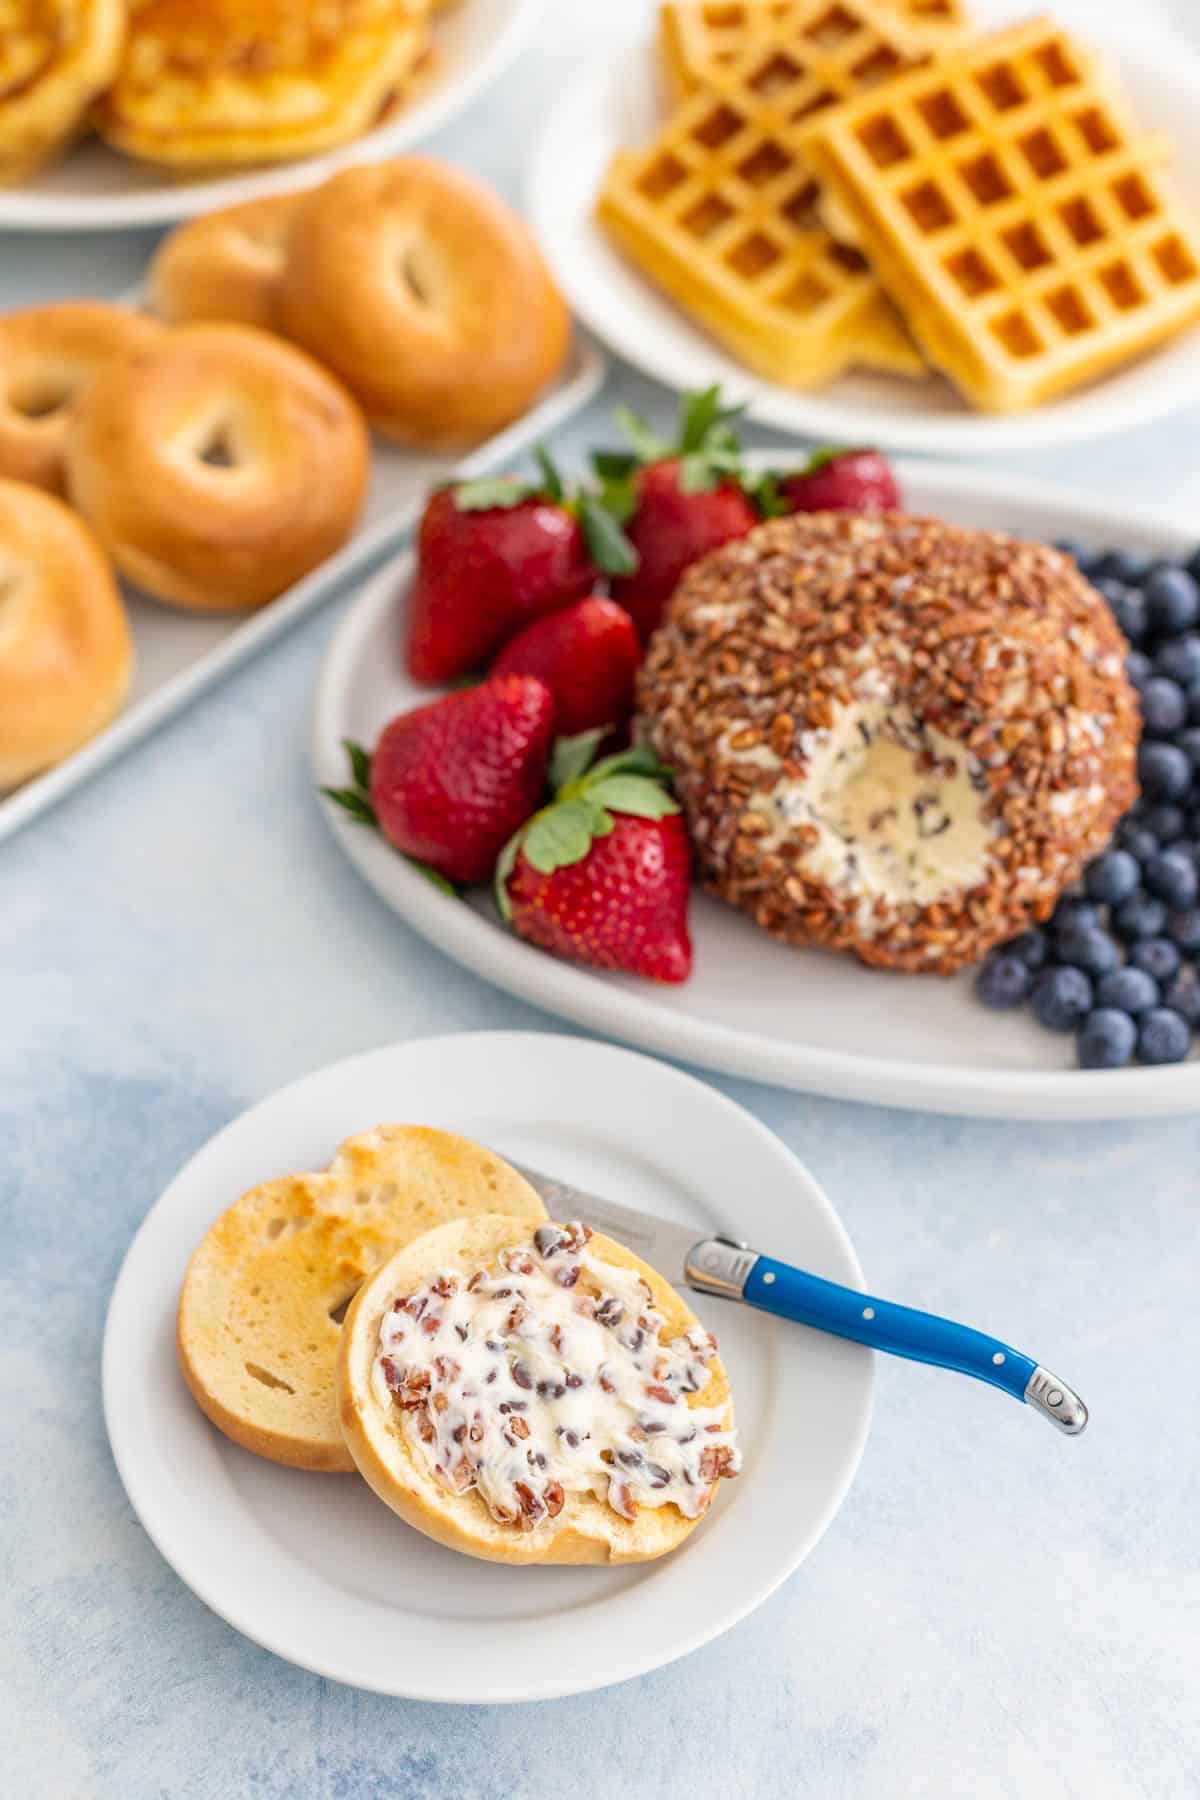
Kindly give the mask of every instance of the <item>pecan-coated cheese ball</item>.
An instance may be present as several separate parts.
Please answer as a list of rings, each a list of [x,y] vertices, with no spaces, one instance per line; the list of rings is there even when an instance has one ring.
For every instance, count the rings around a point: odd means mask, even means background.
[[[638,688],[637,732],[673,769],[705,883],[790,944],[854,951],[867,964],[950,974],[1041,917],[1101,848],[1136,795],[1137,704],[1124,672],[1125,644],[1105,602],[1066,555],[1045,546],[896,513],[817,513],[774,520],[714,552],[686,572],[648,649]]]

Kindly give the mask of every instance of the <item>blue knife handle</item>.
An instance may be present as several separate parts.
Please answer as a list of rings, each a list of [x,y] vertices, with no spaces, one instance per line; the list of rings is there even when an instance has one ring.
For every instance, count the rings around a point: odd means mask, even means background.
[[[957,1322],[869,1296],[755,1252],[730,1240],[714,1238],[697,1243],[685,1261],[688,1284],[707,1292],[742,1301],[758,1309],[906,1359],[953,1370],[985,1382],[1036,1408],[1063,1432],[1076,1436],[1087,1425],[1087,1408],[1072,1389],[1031,1358],[999,1340]]]
[[[744,1302],[772,1314],[846,1337],[880,1351],[966,1374],[1000,1388],[1022,1401],[1037,1365],[1032,1359],[990,1336],[950,1320],[864,1295],[762,1255],[754,1262],[743,1291]]]

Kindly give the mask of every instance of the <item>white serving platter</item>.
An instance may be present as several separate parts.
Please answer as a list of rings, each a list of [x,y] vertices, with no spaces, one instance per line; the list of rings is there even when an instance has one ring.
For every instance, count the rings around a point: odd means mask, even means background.
[[[1100,1119],[1186,1112],[1200,1108],[1200,1060],[1173,1067],[1084,1072],[1073,1067],[1073,1041],[1039,1029],[1027,1012],[998,1016],[974,998],[970,972],[948,979],[868,970],[851,957],[788,949],[767,938],[745,916],[697,891],[692,904],[695,972],[682,987],[665,987],[560,961],[519,940],[500,924],[489,895],[477,892],[466,902],[442,894],[373,832],[327,804],[329,823],[343,849],[378,893],[413,927],[455,960],[522,999],[598,1032],[726,1073],[840,1098],[965,1115],[1045,1119]],[[1175,557],[1194,547],[1196,527],[1129,510],[1087,493],[976,470],[917,461],[898,466],[909,510],[1050,541],[1064,536]],[[327,651],[313,702],[312,757],[318,784],[345,785],[345,738],[371,746],[389,718],[429,695],[411,683],[400,663],[396,622],[412,563],[406,555],[380,573],[347,611]]]
[[[110,230],[162,224],[247,200],[311,185],[347,164],[380,160],[412,148],[451,121],[503,73],[515,57],[543,10],[544,0],[461,0],[434,24],[435,62],[409,104],[374,130],[338,149],[293,162],[189,179],[109,150],[98,138],[88,138],[18,187],[0,188],[0,229],[31,231]]]
[[[594,218],[594,202],[603,172],[616,150],[649,140],[663,114],[656,55],[645,16],[628,7],[629,35],[613,56],[588,68],[549,115],[530,159],[525,204],[575,313],[611,349],[647,374],[677,390],[701,388],[716,380],[761,423],[827,442],[876,444],[884,447],[977,457],[1051,448],[1139,427],[1200,398],[1200,327],[1094,384],[1024,413],[997,416],[972,412],[945,379],[914,381],[866,372],[851,373],[822,391],[800,392],[757,378],[621,257]],[[1180,43],[1115,22],[1106,7],[1091,7],[1077,22],[1082,40],[1095,45],[1117,69],[1139,119],[1172,139],[1174,182],[1200,219],[1200,62]],[[1028,18],[1031,9],[1017,0],[983,0],[971,10],[983,26]]]
[[[593,397],[604,380],[606,362],[592,344],[577,336],[563,377],[530,412],[463,459],[405,449],[374,438],[370,490],[360,526],[346,545],[275,601],[250,615],[185,614],[138,594],[128,593],[138,663],[131,695],[115,722],[60,764],[0,799],[0,840],[29,822],[336,593],[400,542],[416,521],[428,488],[455,472],[470,476],[509,465],[535,442],[548,435]]]
[[[150,1211],[127,1255],[110,1304],[103,1353],[104,1417],[117,1466],[139,1520],[165,1559],[208,1606],[267,1649],[329,1678],[393,1695],[453,1703],[534,1701],[600,1687],[644,1673],[706,1643],[761,1603],[803,1560],[833,1518],[856,1471],[869,1427],[874,1359],[863,1347],[697,1295],[697,1312],[718,1333],[734,1396],[745,1465],[680,1551],[658,1562],[614,1568],[517,1568],[474,1561],[430,1541],[398,1520],[356,1475],[318,1475],[271,1465],[223,1439],[192,1401],[175,1360],[175,1309],[187,1258],[218,1212],[252,1184],[288,1171],[324,1167],[340,1140],[379,1121],[401,1118],[453,1130],[612,1198],[708,1230],[731,1229],[824,1276],[862,1290],[862,1270],[836,1213],[812,1176],[762,1124],[703,1082],[614,1046],[534,1033],[477,1033],[398,1044],[330,1066],[286,1088],[242,1115],[196,1154]]]

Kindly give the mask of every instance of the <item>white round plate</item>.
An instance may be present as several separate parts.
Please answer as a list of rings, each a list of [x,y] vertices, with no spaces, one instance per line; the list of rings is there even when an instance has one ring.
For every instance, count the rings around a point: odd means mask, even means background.
[[[1086,1073],[1071,1066],[1072,1041],[1039,1029],[1027,1013],[995,1015],[975,1001],[970,972],[949,980],[869,970],[850,957],[787,949],[766,937],[745,916],[699,892],[692,901],[695,972],[682,987],[664,987],[559,961],[514,937],[500,924],[486,892],[463,902],[444,895],[391,850],[381,837],[328,805],[329,823],[343,847],[377,892],[414,927],[453,958],[521,998],[600,1032],[728,1073],[842,1098],[967,1115],[1039,1118],[1103,1118],[1191,1111],[1200,1106],[1200,1064]],[[1099,546],[1117,544],[1170,556],[1191,550],[1196,529],[1121,510],[1105,499],[1025,480],[921,461],[898,465],[909,509],[980,527],[1012,530],[1041,540],[1075,536]],[[411,553],[384,568],[343,616],[321,669],[314,706],[312,759],[319,784],[341,786],[346,779],[343,739],[373,745],[387,720],[431,695],[409,681],[400,661],[397,598],[407,587]]]
[[[823,391],[799,392],[757,378],[656,289],[614,248],[594,217],[595,198],[604,171],[616,150],[648,141],[663,113],[654,46],[643,40],[609,63],[593,67],[554,109],[536,143],[528,174],[527,205],[536,230],[575,313],[611,350],[674,390],[698,389],[717,381],[760,422],[820,440],[979,456],[1056,446],[1139,427],[1200,397],[1200,328],[1092,386],[1024,413],[997,417],[971,411],[943,378],[917,381],[866,372],[849,374]],[[1172,138],[1175,182],[1200,217],[1200,65],[1180,46],[1144,34],[1136,40],[1116,39],[1098,7],[1081,31],[1116,63],[1139,118]],[[992,6],[988,16],[1024,17],[1028,7]]]
[[[434,23],[437,64],[409,104],[376,129],[337,149],[296,161],[191,179],[109,149],[96,136],[87,138],[18,187],[0,188],[0,228],[27,231],[108,230],[164,224],[243,201],[313,185],[341,167],[397,155],[420,143],[454,118],[506,70],[542,9],[545,0],[462,0]]]
[[[862,1272],[844,1229],[815,1181],[778,1140],[742,1109],[690,1076],[613,1046],[535,1033],[479,1033],[408,1042],[341,1062],[297,1082],[244,1114],[195,1155],[152,1209],[129,1250],[109,1307],[103,1358],[104,1410],[114,1457],[133,1506],[156,1547],[201,1599],[250,1638],[305,1668],[355,1686],[428,1701],[491,1703],[544,1699],[604,1686],[644,1673],[704,1644],[756,1607],[797,1567],[835,1515],[860,1459],[871,1413],[872,1356],[860,1347],[697,1295],[697,1311],[718,1334],[734,1392],[746,1467],[680,1552],[660,1562],[617,1569],[515,1569],[472,1560],[434,1543],[401,1523],[357,1476],[330,1477],[281,1468],[229,1444],[195,1407],[177,1366],[173,1331],[177,1296],[189,1254],[219,1211],[250,1185],[290,1170],[323,1167],[343,1137],[397,1117],[454,1130],[614,1199],[709,1230],[732,1229],[825,1276],[862,1289]]]

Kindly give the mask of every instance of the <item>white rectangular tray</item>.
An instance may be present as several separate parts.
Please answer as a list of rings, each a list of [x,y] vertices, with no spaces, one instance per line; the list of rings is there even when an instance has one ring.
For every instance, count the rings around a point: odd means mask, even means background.
[[[346,545],[272,603],[252,615],[191,614],[160,605],[137,593],[127,593],[138,662],[130,697],[115,722],[63,762],[0,799],[0,840],[19,829],[191,702],[211,684],[220,679],[398,547],[417,520],[428,488],[454,474],[473,476],[502,466],[552,431],[593,397],[603,382],[607,363],[593,345],[577,336],[567,370],[557,386],[532,411],[463,459],[408,450],[374,439],[370,491],[360,526]]]

